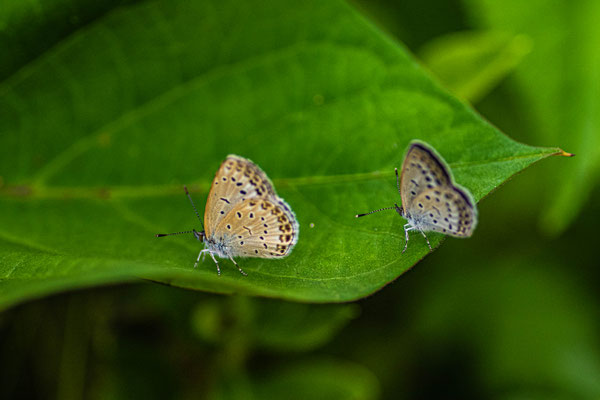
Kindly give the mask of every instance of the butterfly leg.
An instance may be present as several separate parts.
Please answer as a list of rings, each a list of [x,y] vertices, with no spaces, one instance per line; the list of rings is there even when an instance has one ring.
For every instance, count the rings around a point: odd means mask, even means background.
[[[215,263],[217,268],[217,272],[219,276],[220,274],[220,270],[219,265],[213,254],[208,249],[204,249],[202,250],[201,250],[196,261],[194,265],[194,268],[198,268],[197,267],[202,257],[202,261],[204,261],[204,258],[207,252],[209,254]]]
[[[229,257],[230,259],[238,269],[241,274],[245,276],[247,276],[247,273],[244,272],[235,261],[230,255]]]
[[[202,261],[204,260],[204,256],[206,251],[208,250],[204,249],[200,251],[197,259],[194,265],[194,268],[198,268],[197,267],[200,261],[200,260],[202,256]]]
[[[433,250],[427,237],[423,231],[419,230],[419,231],[423,236],[426,240],[427,243],[430,250],[430,251],[434,251]]]
[[[218,275],[220,276],[221,273],[220,268],[218,262],[214,256],[215,255],[211,252],[207,250],[206,250],[211,257],[215,263],[217,270]]]
[[[407,247],[409,239],[409,235],[408,231],[416,229],[409,223],[408,223],[404,225],[405,239],[405,244],[404,248],[402,252],[403,254],[407,249]]]

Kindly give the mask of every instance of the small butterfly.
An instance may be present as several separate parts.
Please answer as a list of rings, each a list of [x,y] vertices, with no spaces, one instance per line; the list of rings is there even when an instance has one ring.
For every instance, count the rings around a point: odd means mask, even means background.
[[[468,190],[455,183],[451,175],[449,168],[441,156],[429,145],[420,141],[412,141],[403,162],[400,178],[396,167],[397,188],[400,194],[402,202],[402,207],[396,205],[354,216],[361,217],[384,210],[395,209],[397,213],[406,219],[408,223],[404,225],[405,239],[405,245],[402,254],[406,251],[409,239],[408,231],[417,230],[425,237],[430,250],[432,249],[425,232],[432,231],[443,233],[455,237],[471,237],[477,223],[477,209],[472,196]]]
[[[196,230],[166,234],[156,234],[157,237],[187,233],[192,233],[197,240],[204,242],[205,248],[200,251],[194,267],[196,267],[205,254],[209,254],[216,265],[219,276],[220,268],[215,256],[229,258],[243,275],[247,275],[240,267],[233,258],[238,257],[281,258],[290,254],[298,239],[299,225],[295,216],[289,205],[277,195],[271,182],[265,173],[252,161],[236,155],[229,155],[221,165],[216,174],[209,192],[205,209],[203,229],[200,233]],[[186,187],[184,188],[198,218],[202,222],[196,208]]]

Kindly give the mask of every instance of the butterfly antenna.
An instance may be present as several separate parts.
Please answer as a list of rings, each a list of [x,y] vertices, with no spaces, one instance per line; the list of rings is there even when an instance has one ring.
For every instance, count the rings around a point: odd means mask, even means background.
[[[188,187],[184,185],[185,192],[194,210],[196,215],[200,222],[202,226],[203,231],[204,229],[204,227],[202,219],[201,219],[199,214],[191,197],[187,188]]]
[[[154,236],[158,237],[161,237],[175,235],[191,233],[194,233],[194,231],[181,231],[183,232],[179,232],[164,234],[157,234]]]
[[[398,172],[398,170],[399,169],[395,168],[395,171],[397,183],[397,189],[400,194],[401,194],[400,185],[400,180]]]
[[[385,210],[396,209],[397,207],[395,206],[393,207],[388,207],[375,210],[372,211],[367,213],[361,214],[359,214],[355,215],[356,218],[361,217],[375,213],[381,211]]]

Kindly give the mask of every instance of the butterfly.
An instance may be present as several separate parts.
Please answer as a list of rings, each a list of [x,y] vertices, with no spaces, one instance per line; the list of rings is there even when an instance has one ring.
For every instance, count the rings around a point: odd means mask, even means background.
[[[361,217],[385,210],[393,209],[408,221],[404,226],[405,244],[402,254],[406,251],[409,239],[409,231],[418,230],[425,238],[430,250],[432,249],[425,232],[431,231],[443,233],[455,237],[471,237],[477,223],[477,209],[472,196],[468,190],[454,182],[449,168],[441,156],[429,145],[420,141],[414,141],[410,144],[402,165],[401,176],[397,175],[399,169],[395,168],[397,188],[401,196],[402,206],[387,207],[354,216]]]
[[[195,230],[168,234],[157,234],[158,237],[188,233],[192,233],[197,240],[204,243],[205,248],[201,250],[194,265],[195,269],[202,258],[208,253],[216,265],[219,276],[220,268],[216,257],[230,259],[243,275],[247,275],[234,260],[235,257],[281,258],[289,255],[298,241],[299,225],[295,215],[290,206],[276,193],[272,183],[264,172],[250,160],[236,155],[228,155],[219,167],[211,186],[205,208],[203,230],[199,232]],[[202,222],[188,190],[184,187],[186,193],[198,218]]]

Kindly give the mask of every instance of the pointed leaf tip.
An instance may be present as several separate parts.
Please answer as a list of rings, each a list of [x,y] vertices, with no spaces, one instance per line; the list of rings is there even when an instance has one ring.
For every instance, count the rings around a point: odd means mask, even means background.
[[[559,153],[556,155],[567,157],[573,157],[576,155],[572,153],[569,153],[561,149],[560,148],[560,153]]]

